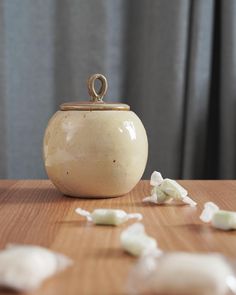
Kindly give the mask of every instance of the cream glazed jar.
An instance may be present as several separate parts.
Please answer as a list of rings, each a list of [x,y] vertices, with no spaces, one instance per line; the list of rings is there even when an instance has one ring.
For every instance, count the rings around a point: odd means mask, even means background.
[[[45,132],[43,149],[44,155],[44,164],[49,178],[53,183],[63,194],[74,197],[97,198],[115,197],[123,195],[131,191],[141,178],[145,169],[148,153],[148,142],[145,129],[141,121],[135,113],[131,111],[129,105],[118,103],[106,103],[102,100],[107,90],[107,80],[102,74],[95,74],[88,79],[88,90],[91,97],[91,101],[65,103],[60,106],[60,110],[56,112],[49,122]],[[94,84],[97,78],[101,83],[101,87],[97,94]]]

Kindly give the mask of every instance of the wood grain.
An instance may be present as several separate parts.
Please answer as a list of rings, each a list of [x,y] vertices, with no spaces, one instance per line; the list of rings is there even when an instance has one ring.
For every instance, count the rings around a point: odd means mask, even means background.
[[[48,180],[2,180],[0,184],[0,247],[4,248],[7,243],[37,244],[65,254],[72,258],[75,262],[73,267],[45,282],[41,288],[32,294],[37,295],[106,294],[123,294],[124,286],[129,270],[137,260],[124,253],[120,247],[119,239],[120,233],[131,221],[119,227],[94,226],[74,213],[75,208],[80,207],[90,211],[96,208],[119,208],[131,212],[141,212],[144,216],[143,222],[148,233],[157,239],[160,247],[167,251],[183,251],[198,252],[219,251],[234,258],[236,245],[236,231],[225,232],[214,229],[198,220],[204,203],[210,200],[215,202],[222,208],[236,211],[236,181],[179,181],[189,191],[189,195],[199,203],[196,209],[188,206],[173,206],[169,205],[159,206],[142,203],[142,198],[148,195],[150,189],[148,181],[142,181],[127,195],[119,198],[95,200],[70,198],[62,196]],[[6,293],[2,290],[1,295]]]

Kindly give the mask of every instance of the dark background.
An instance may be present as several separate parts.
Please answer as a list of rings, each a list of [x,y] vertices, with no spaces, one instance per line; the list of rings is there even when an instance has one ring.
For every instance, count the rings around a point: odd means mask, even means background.
[[[234,178],[236,174],[236,139],[235,135],[236,83],[236,1],[232,0],[219,1],[213,0],[73,0],[43,0],[39,1],[21,0],[1,0],[0,5],[0,178],[41,178],[46,177],[43,166],[42,155],[42,137],[48,121],[61,102],[87,99],[86,79],[93,73],[102,73],[108,78],[109,88],[106,100],[127,102],[143,121],[149,137],[149,162],[144,177],[148,178],[153,170],[161,171],[164,176],[176,178]]]

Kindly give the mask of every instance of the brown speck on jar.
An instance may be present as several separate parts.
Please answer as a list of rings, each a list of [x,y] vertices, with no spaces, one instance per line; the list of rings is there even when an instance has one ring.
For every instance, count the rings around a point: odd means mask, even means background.
[[[67,170],[66,174],[68,175],[69,173]]]
[[[117,162],[115,161],[117,160],[113,160],[113,163]]]

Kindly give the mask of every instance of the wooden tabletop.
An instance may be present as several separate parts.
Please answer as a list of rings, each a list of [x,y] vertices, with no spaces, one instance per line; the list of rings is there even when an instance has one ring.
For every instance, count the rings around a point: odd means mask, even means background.
[[[164,250],[171,251],[197,251],[202,252],[219,251],[228,256],[235,257],[236,241],[236,231],[226,232],[214,229],[200,221],[199,218],[204,202],[212,200],[221,208],[236,211],[236,181],[179,181],[188,190],[191,197],[199,203],[196,209],[188,206],[177,206],[169,205],[159,206],[142,203],[142,197],[149,195],[149,181],[141,181],[131,193],[122,197],[110,199],[83,199],[69,198],[60,194],[48,180],[2,180],[0,184],[0,247],[4,248],[7,243],[16,243],[40,245],[65,254],[74,259],[74,265],[68,269],[45,282],[42,287],[32,294],[42,295],[107,294],[122,294],[129,269],[134,265],[136,259],[123,252],[120,246],[119,237],[122,230],[132,223],[131,221],[118,227],[102,226],[95,226],[74,213],[75,208],[80,207],[90,211],[96,208],[119,208],[129,212],[141,212],[144,216],[143,222],[148,234],[156,238],[160,247]],[[6,293],[0,291],[1,295]]]

